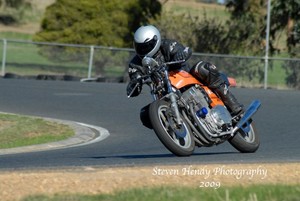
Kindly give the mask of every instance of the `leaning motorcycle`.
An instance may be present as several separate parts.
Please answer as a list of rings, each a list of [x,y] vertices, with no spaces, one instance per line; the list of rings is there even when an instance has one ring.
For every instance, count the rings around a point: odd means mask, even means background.
[[[148,57],[143,57],[142,64],[145,71],[147,72],[136,81],[142,84],[147,84],[150,88],[150,92],[154,101],[141,109],[140,117],[144,126],[153,129],[159,139],[169,151],[178,156],[188,156],[194,153],[195,146],[202,147],[208,147],[220,144],[227,141],[239,151],[245,153],[254,152],[258,149],[260,142],[252,117],[261,105],[259,100],[253,101],[243,115],[238,117],[232,117],[222,100],[212,91],[207,86],[200,82],[187,72],[182,70],[168,71],[168,66],[180,63],[185,61],[175,61],[159,64],[155,59]],[[236,80],[229,79],[224,75],[227,82],[228,86]],[[137,83],[128,97],[130,97],[138,85]]]

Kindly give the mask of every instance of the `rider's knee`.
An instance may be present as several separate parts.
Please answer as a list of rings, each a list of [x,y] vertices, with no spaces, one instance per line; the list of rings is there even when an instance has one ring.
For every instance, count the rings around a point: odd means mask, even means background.
[[[220,78],[220,74],[216,66],[208,62],[202,61],[201,61],[192,67],[191,71],[191,74],[206,84],[210,87],[213,87],[221,81]]]

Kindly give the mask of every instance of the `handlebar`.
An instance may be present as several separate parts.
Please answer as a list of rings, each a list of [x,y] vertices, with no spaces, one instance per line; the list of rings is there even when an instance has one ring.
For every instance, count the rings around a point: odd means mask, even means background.
[[[165,65],[169,65],[182,63],[186,61],[187,60],[180,60],[176,61],[166,62]]]
[[[148,67],[152,68],[156,66],[159,66],[158,62],[153,58],[151,57],[145,56],[142,60],[142,64],[144,67]],[[168,65],[177,64],[185,62],[187,60],[180,60],[176,61],[172,61],[163,63],[161,66]]]
[[[129,99],[133,93],[140,84],[140,83],[144,84],[148,82],[146,81],[152,76],[150,75],[154,73],[166,68],[155,68],[153,67],[159,66],[164,67],[168,65],[177,64],[185,62],[185,60],[172,61],[163,63],[162,65],[159,65],[157,61],[155,59],[146,56],[146,57],[143,58],[142,63],[143,66],[148,68],[149,69],[149,73],[145,75],[143,75],[136,79],[136,84],[129,95],[128,96]]]

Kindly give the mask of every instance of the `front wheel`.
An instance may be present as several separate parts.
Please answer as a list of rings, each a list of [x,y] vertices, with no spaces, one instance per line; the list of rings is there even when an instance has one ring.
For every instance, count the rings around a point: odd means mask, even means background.
[[[242,129],[238,130],[234,137],[233,137],[230,139],[229,140],[230,144],[234,147],[239,151],[243,153],[252,153],[256,151],[259,147],[260,143],[260,140],[254,124],[254,122],[251,122],[249,126],[249,131],[247,132],[243,131]]]
[[[187,123],[181,115],[183,121],[181,126],[176,125],[175,120],[172,114],[170,104],[167,102],[162,100],[158,100],[150,104],[149,111],[149,116],[153,129],[160,140],[164,144],[166,148],[174,154],[178,156],[188,156],[192,154],[195,148],[195,143],[193,135]]]

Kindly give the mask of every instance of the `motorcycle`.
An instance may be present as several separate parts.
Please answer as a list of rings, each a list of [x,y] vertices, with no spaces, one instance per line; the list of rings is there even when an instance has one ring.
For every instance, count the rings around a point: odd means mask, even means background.
[[[195,147],[208,147],[220,144],[227,141],[240,152],[247,153],[255,152],[259,148],[260,142],[252,117],[257,111],[261,104],[259,100],[254,100],[241,117],[232,117],[222,100],[215,93],[189,73],[183,70],[168,71],[168,66],[181,63],[186,61],[175,61],[159,64],[155,59],[145,56],[142,61],[142,65],[146,72],[144,75],[138,78],[137,83],[129,95],[129,99],[139,83],[148,85],[154,101],[141,109],[140,118],[144,126],[150,129],[153,129],[159,139],[169,151],[178,156],[189,156],[193,154]],[[229,79],[224,73],[223,75],[228,86],[236,83],[233,78]]]

